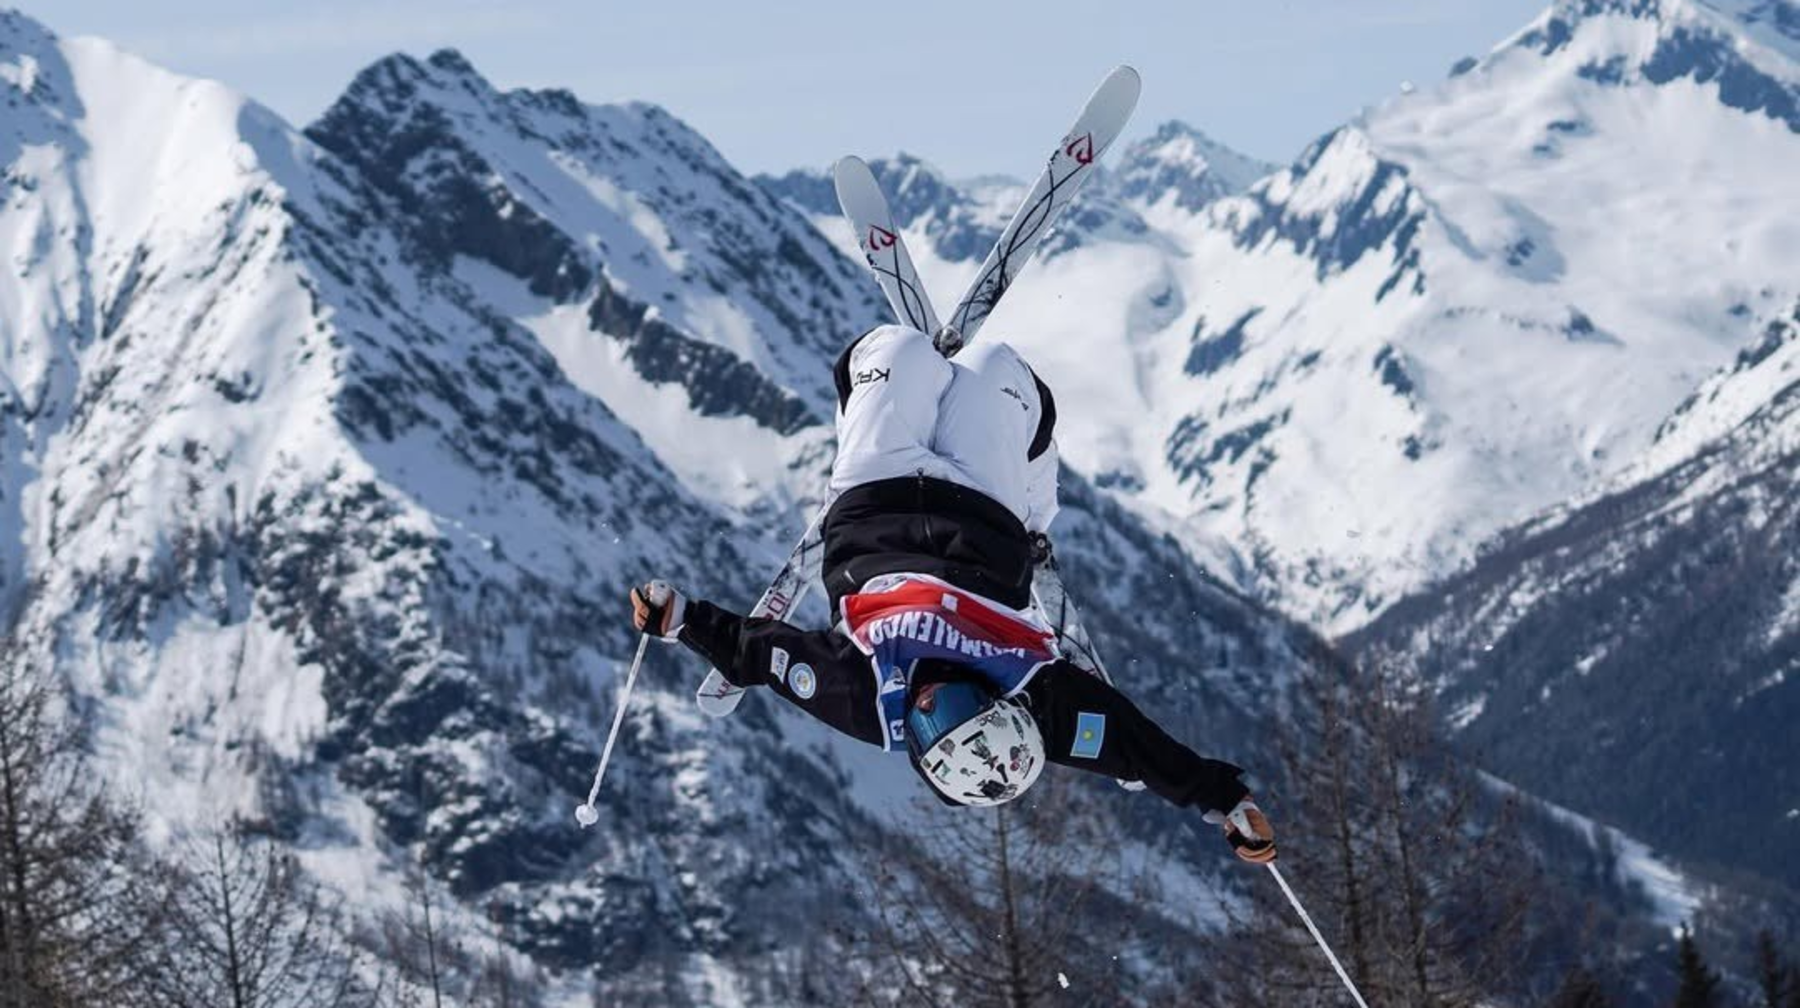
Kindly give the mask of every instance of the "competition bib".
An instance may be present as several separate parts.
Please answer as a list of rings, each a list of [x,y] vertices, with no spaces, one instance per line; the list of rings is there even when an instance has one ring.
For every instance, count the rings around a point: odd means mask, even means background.
[[[925,575],[901,573],[881,576],[868,582],[859,593],[841,599],[842,622],[858,648],[869,657],[880,684],[878,698],[890,750],[905,744],[904,707],[909,675],[914,663],[923,659],[940,659],[957,663],[988,682],[1000,696],[1009,696],[1024,688],[1037,669],[1057,658],[1053,633],[1028,614],[1015,611]]]

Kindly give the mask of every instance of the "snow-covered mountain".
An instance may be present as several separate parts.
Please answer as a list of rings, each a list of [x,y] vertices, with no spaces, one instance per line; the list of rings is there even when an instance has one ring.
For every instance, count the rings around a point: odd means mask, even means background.
[[[1412,595],[1351,642],[1363,657],[1413,671],[1442,690],[1462,742],[1506,778],[1705,863],[1792,885],[1791,790],[1795,604],[1794,322],[1800,254],[1800,9],[1791,3],[1561,2],[1483,58],[1463,61],[1443,85],[1399,96],[1317,141],[1288,169],[1184,207],[1178,183],[1140,191],[1124,180],[1167,177],[1135,164],[1152,142],[1126,152],[1079,206],[1123,207],[1140,226],[1080,239],[1024,278],[988,330],[1023,345],[1065,401],[1079,401],[1090,422],[1065,439],[1065,456],[1211,566],[1268,599],[1335,631],[1350,631]],[[973,263],[937,241],[936,224],[979,202],[952,187],[931,213],[910,212],[908,237],[938,298],[959,291]],[[1712,843],[1719,822],[1749,841],[1727,858]]]
[[[1750,338],[1743,319],[1780,312],[1800,289],[1791,266],[1800,243],[1800,195],[1791,167],[1800,157],[1800,18],[1793,3],[1619,2],[1564,2],[1439,86],[1397,96],[1318,140],[1289,167],[1249,184],[1257,166],[1173,124],[1129,150],[1078,207],[1068,228],[1084,240],[1030,275],[994,318],[995,331],[1024,346],[1065,398],[1076,398],[1099,419],[1066,446],[1068,457],[1181,535],[1193,551],[1276,604],[1336,632],[1355,627],[1410,590],[1468,563],[1483,538],[1602,482],[1645,450],[1671,412]],[[941,241],[943,222],[971,215],[972,199],[951,189],[928,215],[906,214],[928,283],[945,300],[961,289],[981,253]],[[1110,203],[1119,226],[1084,234],[1081,209]]]
[[[958,185],[917,157],[902,152],[894,157],[870,159],[870,168],[888,199],[896,222],[909,229],[909,242],[933,257],[955,262],[972,260],[978,263],[993,246],[1025,190],[1025,184],[1002,178],[991,179],[985,185]],[[828,170],[796,169],[780,177],[760,176],[756,182],[800,210],[818,227],[833,234],[842,231],[848,240],[848,226],[841,223],[840,210]]]
[[[1191,213],[1218,199],[1243,193],[1253,184],[1276,170],[1277,166],[1240,153],[1184,123],[1173,121],[1162,124],[1153,135],[1128,146],[1121,154],[1119,166],[1110,176],[1110,189],[1124,199],[1145,206],[1168,204]]]
[[[653,105],[589,106],[560,91],[497,91],[455,52],[377,62],[304,134],[223,85],[177,77],[94,39],[61,40],[20,14],[0,14],[0,158],[6,182],[0,236],[14,266],[0,281],[0,609],[9,615],[0,658],[65,678],[92,710],[101,768],[141,796],[164,833],[241,816],[296,846],[308,866],[371,911],[401,902],[406,868],[421,863],[470,931],[551,969],[582,1000],[598,970],[607,991],[660,1004],[728,1002],[783,971],[810,922],[860,905],[842,895],[867,884],[851,855],[918,791],[903,763],[843,742],[755,697],[729,722],[704,721],[691,702],[698,663],[658,653],[643,681],[592,832],[572,827],[632,640],[619,605],[623,587],[654,572],[731,604],[748,605],[803,523],[830,458],[828,363],[845,340],[885,316],[873,284],[798,214],[734,171],[701,137]],[[1144,705],[1177,722],[1209,725],[1208,747],[1245,761],[1267,691],[1305,667],[1316,641],[1207,575],[1179,549],[1071,472],[1059,541],[1096,635]],[[1163,890],[1172,907],[1210,883],[1204,869]],[[1148,800],[1110,804],[1134,821],[1172,815]],[[1160,851],[1199,851],[1200,839],[1178,832]],[[1146,613],[1137,601],[1154,593],[1181,601]]]
[[[1672,409],[1745,342],[1744,313],[1768,315],[1793,301],[1797,281],[1788,265],[1800,243],[1800,195],[1787,168],[1800,153],[1793,46],[1766,48],[1720,11],[1701,3],[1565,3],[1439,88],[1396,98],[1320,141],[1293,166],[1238,201],[1221,203],[1188,231],[1192,284],[1211,283],[1195,318],[1180,399],[1200,407],[1180,417],[1162,446],[1178,480],[1149,493],[1248,549],[1258,581],[1278,586],[1292,608],[1338,628],[1351,627],[1426,578],[1457,568],[1485,536],[1594,484],[1642,451]]]
[[[752,599],[814,504],[831,451],[828,363],[845,340],[886,316],[815,173],[751,182],[676,118],[651,105],[589,106],[563,91],[498,91],[455,52],[377,62],[303,133],[223,85],[174,76],[95,40],[61,40],[20,14],[0,14],[0,238],[13,260],[0,292],[0,659],[54,670],[91,702],[102,765],[142,788],[164,830],[244,814],[298,847],[310,868],[373,906],[399,901],[403,868],[421,862],[474,930],[551,968],[582,998],[590,975],[650,1003],[727,1003],[788,968],[793,939],[866,886],[844,840],[880,834],[913,787],[907,771],[752,698],[737,719],[707,723],[692,708],[696,663],[658,652],[640,690],[593,832],[571,828],[631,641],[617,610],[622,586],[654,572],[741,607]],[[1175,123],[1119,153],[986,330],[1020,344],[1058,392],[1068,471],[1058,550],[1105,655],[1144,705],[1173,724],[1203,728],[1207,749],[1249,763],[1284,683],[1312,666],[1320,643],[1237,588],[1346,626],[1470,555],[1472,538],[1575,494],[1680,463],[1763,414],[1792,355],[1768,326],[1793,304],[1794,194],[1777,161],[1794,153],[1791,4],[1564,5],[1437,91],[1403,98],[1330,135],[1277,174]],[[938,299],[961,290],[1021,191],[1005,179],[956,184],[905,156],[875,164]],[[1169,828],[1172,812],[1097,782],[1140,843],[1166,861],[1216,863],[1218,851]],[[1184,929],[1208,871],[1183,872],[1141,909]]]
[[[1494,769],[1539,794],[1589,810],[1689,859],[1796,884],[1800,823],[1793,796],[1800,746],[1792,728],[1800,713],[1800,301],[1754,327],[1760,336],[1688,401],[1643,459],[1601,490],[1508,533],[1466,572],[1394,607],[1354,639],[1366,659],[1412,671],[1442,691],[1461,741]],[[1716,846],[1721,833],[1736,838],[1727,852]]]
[[[694,492],[604,401],[579,389],[538,338],[488,298],[489,290],[616,305],[625,295],[601,284],[608,261],[565,232],[562,259],[536,258],[554,234],[500,179],[464,161],[461,213],[433,212],[435,233],[422,229],[421,208],[221,85],[172,76],[95,40],[59,41],[20,15],[6,15],[0,45],[9,86],[6,205],[0,223],[16,267],[5,276],[5,610],[11,615],[5,660],[53,668],[98,705],[100,752],[172,829],[241,814],[302,845],[313,868],[379,903],[412,857],[514,932],[513,944],[554,965],[612,960],[625,977],[643,955],[637,922],[676,902],[690,952],[721,940],[753,859],[728,835],[746,805],[713,806],[712,761],[681,732],[694,718],[672,695],[642,708],[639,782],[620,785],[608,811],[726,827],[583,836],[567,826],[568,796],[582,791],[605,686],[628,642],[613,614],[619,585],[644,570],[674,570],[742,595],[768,562],[758,534]],[[773,206],[748,187],[729,221],[757,234],[765,272],[855,277],[809,230],[751,227],[753,212]],[[751,808],[820,789],[823,771],[804,760],[776,778],[731,776],[730,791]],[[439,68],[402,59],[378,69],[376,79],[448,80],[473,102],[483,84],[447,57]],[[660,387],[685,401],[703,391],[696,368],[642,379],[649,410]],[[656,114],[622,111],[613,138],[648,144],[665,128]],[[821,329],[859,306],[850,299],[801,307]],[[650,326],[592,340],[623,361]],[[762,429],[752,389],[719,422]],[[536,125],[576,128],[586,112],[556,105]],[[455,183],[421,143],[418,175]],[[482,234],[482,259],[459,256],[458,232]],[[630,805],[654,781],[670,791],[661,805]],[[660,864],[667,886],[646,885],[645,859]],[[696,138],[688,162],[710,168]],[[667,244],[699,245],[671,227]]]

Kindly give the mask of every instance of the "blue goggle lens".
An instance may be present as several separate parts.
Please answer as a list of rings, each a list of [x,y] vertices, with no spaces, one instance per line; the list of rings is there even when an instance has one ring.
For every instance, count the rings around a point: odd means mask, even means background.
[[[906,717],[908,747],[914,757],[920,756],[934,745],[948,732],[979,714],[992,700],[987,693],[973,684],[961,682],[926,685],[921,689]]]

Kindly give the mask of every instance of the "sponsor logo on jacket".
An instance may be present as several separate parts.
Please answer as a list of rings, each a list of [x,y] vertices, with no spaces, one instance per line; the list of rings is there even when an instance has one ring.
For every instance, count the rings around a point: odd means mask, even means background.
[[[929,644],[957,655],[979,659],[1001,656],[1028,657],[1028,650],[1022,646],[1008,646],[966,633],[944,617],[933,611],[907,611],[866,621],[858,630],[870,647],[878,648],[896,639],[907,639]]]

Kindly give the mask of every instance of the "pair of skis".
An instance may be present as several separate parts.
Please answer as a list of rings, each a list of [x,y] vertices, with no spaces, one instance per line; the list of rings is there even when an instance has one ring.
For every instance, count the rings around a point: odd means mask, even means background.
[[[1142,86],[1137,72],[1126,65],[1114,69],[1094,92],[1074,124],[1052,152],[1046,166],[984,262],[975,280],[945,324],[941,325],[883,195],[867,164],[855,156],[842,158],[833,169],[836,193],[870,268],[898,321],[932,335],[937,349],[949,358],[973,339],[1056,221],[1092,174],[1101,155],[1119,135],[1136,104]],[[833,501],[829,493],[786,563],[749,615],[755,617],[785,618],[797,608],[810,586],[820,580],[823,554],[822,522]],[[1034,574],[1034,594],[1040,609],[1055,628],[1063,655],[1089,672],[1107,678],[1064,590],[1046,542]],[[734,712],[744,691],[732,685],[716,670],[711,670],[695,696],[702,712],[721,718]]]

